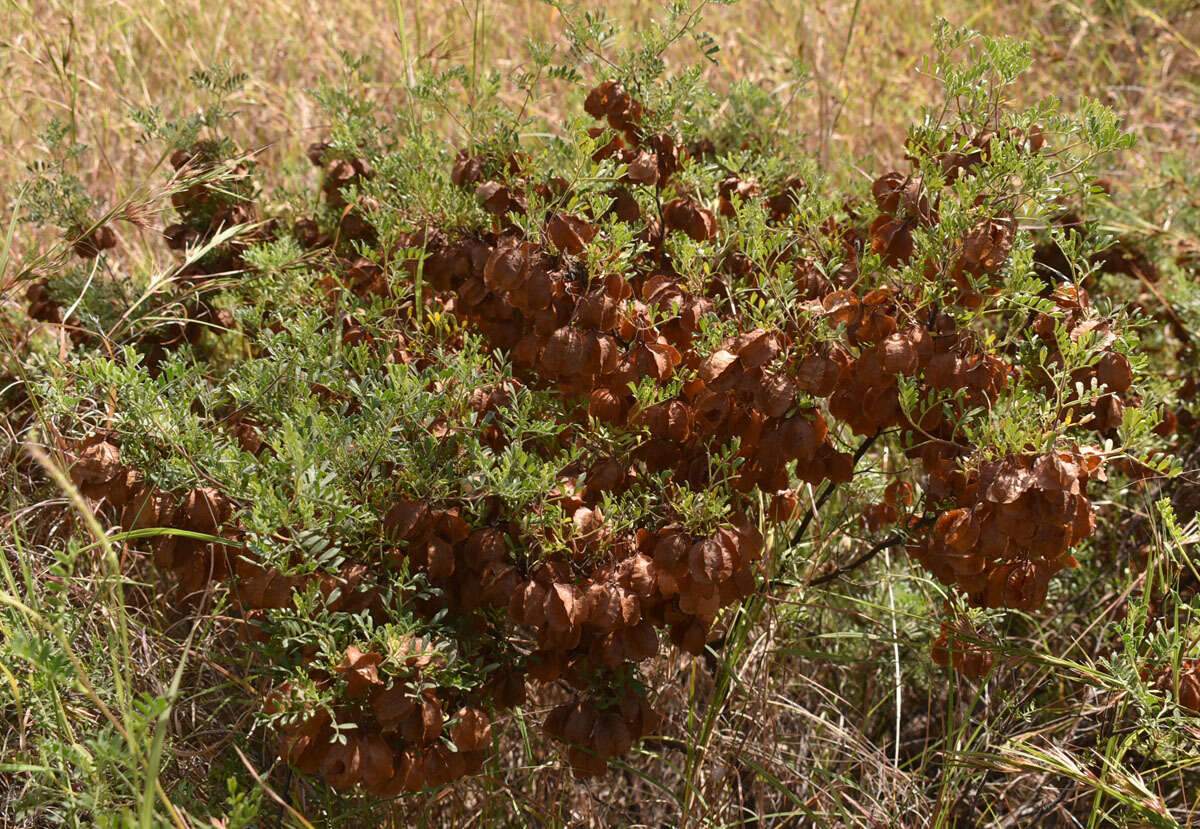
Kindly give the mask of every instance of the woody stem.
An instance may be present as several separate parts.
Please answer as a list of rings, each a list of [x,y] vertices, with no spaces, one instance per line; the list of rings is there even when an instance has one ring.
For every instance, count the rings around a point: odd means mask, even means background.
[[[801,522],[791,540],[790,546],[794,547],[800,543],[816,513],[821,509],[831,496],[837,485],[834,481],[830,481],[826,486],[813,507],[809,511]],[[865,439],[855,452],[853,457],[852,470],[875,442],[879,433]]]

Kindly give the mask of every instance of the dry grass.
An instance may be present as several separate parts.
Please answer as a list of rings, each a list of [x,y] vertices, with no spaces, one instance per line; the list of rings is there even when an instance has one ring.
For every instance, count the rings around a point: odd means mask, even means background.
[[[193,71],[227,62],[251,78],[237,104],[243,114],[232,128],[233,138],[277,168],[323,132],[309,90],[343,71],[342,53],[370,56],[369,85],[381,99],[399,103],[407,73],[460,65],[490,67],[509,77],[526,63],[529,39],[555,41],[563,25],[558,11],[535,0],[441,4],[357,0],[213,4],[186,0],[10,0],[1,7],[0,181],[19,182],[28,161],[39,156],[39,134],[53,117],[73,125],[79,141],[91,148],[78,171],[92,192],[115,204],[139,191],[162,160],[155,145],[140,143],[142,130],[128,115],[132,108],[158,107],[167,116],[188,113],[200,104],[186,77]],[[749,0],[707,10],[703,24],[723,47],[719,63],[708,71],[717,88],[736,79],[751,80],[792,99],[796,126],[822,160],[846,156],[873,170],[898,165],[905,126],[937,86],[919,73],[937,16],[993,34],[1006,34],[1032,42],[1038,61],[1025,89],[1027,98],[1093,96],[1122,113],[1142,143],[1112,176],[1118,185],[1179,186],[1161,170],[1163,157],[1195,156],[1198,139],[1192,126],[1200,117],[1200,14],[1187,13],[1192,0],[1175,0],[1162,9],[1115,1],[1037,3],[1024,0],[896,4],[875,0],[824,4]],[[624,0],[607,8],[608,14],[635,30],[656,14],[657,3]],[[553,121],[563,114],[563,100],[549,95],[531,105],[529,113]],[[799,89],[782,71],[796,61],[808,67],[812,81]],[[15,187],[0,192],[0,208],[11,208]],[[447,140],[462,140],[461,130],[447,123]],[[506,99],[518,104],[519,92],[509,88]]]
[[[382,0],[204,3],[193,0],[9,0],[0,7],[0,180],[15,184],[41,148],[38,136],[52,117],[71,124],[91,151],[80,161],[81,179],[113,204],[139,190],[161,161],[158,147],[140,142],[142,130],[128,115],[132,108],[156,107],[169,116],[190,112],[200,103],[187,78],[192,71],[227,62],[251,79],[237,102],[242,115],[231,128],[235,139],[277,168],[323,132],[309,90],[343,71],[342,53],[370,56],[369,86],[382,99],[399,103],[407,73],[462,65],[493,68],[509,77],[526,63],[529,39],[554,41],[562,35],[558,11],[535,0],[441,4]],[[934,20],[942,15],[954,23],[1029,40],[1037,61],[1024,90],[1028,100],[1057,95],[1070,107],[1081,94],[1097,98],[1120,112],[1142,142],[1112,175],[1117,184],[1169,185],[1161,164],[1163,157],[1194,156],[1200,139],[1192,127],[1200,117],[1200,14],[1190,13],[1191,0],[1149,6],[1115,0],[1046,3],[1017,0],[891,3],[878,0],[813,4],[792,0],[749,0],[706,10],[702,23],[723,49],[709,76],[718,88],[736,79],[751,80],[792,99],[796,126],[823,160],[845,156],[875,170],[899,163],[904,130],[937,85],[920,73]],[[605,11],[634,30],[654,16],[658,5],[648,0],[620,0]],[[532,103],[530,113],[552,121],[563,115],[563,100],[549,95]],[[782,71],[795,61],[808,67],[812,80],[799,89]],[[15,186],[0,191],[0,207],[11,208]],[[447,140],[461,140],[461,131],[448,122]],[[510,88],[506,96],[516,104],[519,92]]]
[[[353,0],[331,3],[210,3],[143,0],[10,0],[1,10],[4,114],[0,116],[5,180],[16,181],[23,162],[36,154],[38,133],[52,116],[76,122],[80,140],[92,147],[90,179],[108,189],[141,179],[156,160],[154,148],[138,146],[139,128],[126,116],[131,107],[157,106],[174,113],[195,105],[185,78],[191,71],[226,61],[250,75],[238,137],[249,147],[293,149],[321,130],[306,90],[341,71],[340,50],[372,56],[371,79],[381,96],[395,95],[407,69],[478,63],[510,74],[525,61],[527,38],[554,40],[562,32],[558,12],[538,2],[432,4]],[[1200,51],[1200,22],[1181,2],[1173,14],[1131,3],[933,2],[900,5],[876,1],[819,4],[749,1],[708,10],[703,23],[722,46],[721,62],[710,71],[715,81],[776,79],[781,66],[798,59],[813,68],[813,84],[797,101],[797,126],[820,144],[858,156],[888,153],[925,89],[914,73],[922,64],[933,19],[942,14],[954,23],[1031,40],[1039,60],[1028,90],[1030,96],[1090,94],[1117,108],[1155,149],[1195,145],[1196,73]],[[611,16],[635,27],[655,14],[656,3],[625,1],[609,6]],[[561,114],[555,101],[543,100],[543,115]]]

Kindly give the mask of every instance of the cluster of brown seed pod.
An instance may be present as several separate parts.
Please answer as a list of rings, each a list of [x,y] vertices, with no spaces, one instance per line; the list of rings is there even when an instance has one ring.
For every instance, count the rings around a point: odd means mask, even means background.
[[[313,661],[313,652],[303,654],[310,680],[333,694],[334,709],[286,705],[291,689],[284,684],[269,701],[271,707],[291,710],[290,721],[280,729],[279,756],[302,771],[319,774],[331,787],[343,789],[359,784],[373,794],[388,797],[446,783],[478,771],[491,748],[491,723],[488,711],[502,710],[525,701],[525,677],[521,669],[503,669],[485,686],[468,692],[440,686],[428,671],[440,667],[445,658],[432,643],[411,635],[387,643],[387,653],[350,644],[340,662],[326,670]],[[344,566],[337,575],[290,577],[241,557],[231,591],[250,619],[260,610],[285,607],[315,578],[328,610],[369,613],[379,624],[389,619],[381,600],[384,575],[401,554],[398,550],[392,561],[371,568],[361,563]],[[434,517],[422,503],[402,501],[385,516],[385,528],[399,534],[423,533],[423,539],[403,545],[413,566],[426,572],[441,587],[463,583],[452,578],[454,565],[445,563],[450,538],[462,539],[465,525],[453,510]],[[471,546],[487,546],[489,538],[504,544],[502,530],[482,531],[471,536]],[[431,604],[462,607],[463,591]],[[422,514],[432,522],[425,528],[404,521],[422,521]]]
[[[744,488],[771,481],[776,489],[787,486],[787,465],[793,461],[814,465],[802,477],[820,481],[831,468],[842,478],[849,475],[849,456],[829,447],[825,423],[815,408],[800,406],[803,392],[820,397],[831,393],[838,365],[823,355],[800,361],[794,372],[781,360],[788,338],[758,328],[728,339],[706,357],[696,352],[695,337],[701,315],[712,312],[712,300],[692,294],[673,276],[660,270],[632,277],[611,274],[594,284],[576,274],[569,263],[546,248],[502,234],[465,237],[455,241],[437,235],[419,240],[429,254],[423,263],[423,276],[433,288],[450,294],[444,306],[485,334],[492,346],[508,351],[523,381],[587,398],[588,415],[615,426],[644,429],[649,436],[636,455],[652,471],[673,469],[678,479],[702,486],[709,478],[709,448],[740,438],[742,457],[747,459],[739,479]],[[665,385],[683,367],[696,373],[677,398],[635,410],[633,385],[648,378]],[[596,231],[579,221],[570,232],[580,239]],[[550,229],[551,239],[569,231]]]
[[[118,445],[111,435],[97,432],[80,442],[69,469],[70,478],[82,494],[111,508],[114,516],[125,530],[134,531],[149,528],[174,529],[223,539],[218,541],[173,534],[160,535],[154,543],[153,558],[156,565],[175,574],[186,594],[193,593],[211,581],[226,579],[230,574],[238,533],[230,522],[233,512],[233,503],[214,487],[200,487],[183,494],[168,493],[151,486],[136,469],[122,463]]]
[[[1055,241],[1040,242],[1034,249],[1034,270],[1054,288],[1053,296],[1057,304],[1067,312],[1074,339],[1091,328],[1082,326],[1082,318],[1091,306],[1087,291],[1094,289],[1101,278],[1108,275],[1120,276],[1140,284],[1137,299],[1126,304],[1129,310],[1153,319],[1170,337],[1156,344],[1152,338],[1145,338],[1139,346],[1144,353],[1173,348],[1173,359],[1183,366],[1194,365],[1196,344],[1180,316],[1156,286],[1162,275],[1155,258],[1136,240],[1118,237],[1109,247],[1089,257],[1093,269],[1080,282],[1078,287],[1066,282],[1073,270],[1063,251]],[[1092,372],[1080,372],[1080,379],[1086,388],[1094,376],[1111,391],[1095,403],[1090,411],[1078,411],[1077,416],[1090,416],[1097,430],[1106,435],[1120,421],[1125,407],[1138,401],[1126,399],[1123,377],[1127,368],[1120,355],[1113,352],[1103,369],[1098,364]],[[1175,433],[1188,434],[1194,430],[1196,420],[1188,404],[1195,399],[1196,378],[1186,375],[1177,377],[1179,408],[1165,411],[1155,433],[1167,439]],[[1085,221],[1079,212],[1068,211],[1054,220],[1054,225],[1069,234],[1078,233]],[[1195,272],[1198,263],[1193,251],[1183,242],[1176,257],[1176,266]],[[1044,342],[1053,345],[1052,322],[1042,315],[1036,321]],[[1111,341],[1111,332],[1102,327],[1097,333],[1103,341]],[[1111,182],[1102,179],[1096,183],[1111,195]]]
[[[860,517],[860,523],[872,533],[897,523],[901,519],[904,510],[913,504],[914,492],[911,484],[902,480],[894,480],[885,488],[883,501],[865,506]]]
[[[207,328],[230,328],[235,324],[231,312],[213,306],[203,291],[190,290],[211,276],[236,274],[247,269],[242,255],[248,246],[269,237],[275,231],[272,223],[258,223],[250,165],[246,161],[228,159],[229,149],[220,142],[206,140],[172,153],[170,160],[182,185],[170,198],[180,220],[164,229],[163,234],[169,248],[181,252],[209,243],[219,233],[236,225],[246,226],[235,238],[213,246],[209,252],[179,268],[177,284],[185,288],[180,298],[168,306],[175,311],[152,325],[138,325],[130,342],[141,352],[144,365],[154,374],[168,354],[184,344],[196,344]],[[75,345],[99,341],[99,335],[85,328],[77,318],[63,319],[63,310],[45,282],[35,282],[26,291],[29,318],[62,326]],[[112,227],[104,223],[73,243],[76,254],[84,258],[94,258],[117,243]],[[141,226],[145,221],[132,209],[127,209],[122,217]]]
[[[580,776],[601,776],[607,772],[609,759],[626,754],[635,741],[657,730],[660,717],[648,704],[644,696],[627,693],[614,698],[585,698],[558,705],[548,715],[544,726],[547,733],[570,746],[567,753],[568,761]]]
[[[727,339],[705,357],[696,351],[695,337],[701,315],[712,312],[712,300],[690,293],[678,279],[661,270],[629,278],[611,273],[595,286],[576,276],[569,265],[546,249],[501,235],[421,241],[431,254],[424,262],[424,276],[435,289],[451,293],[445,306],[485,334],[492,345],[509,352],[524,381],[573,395],[586,395],[588,415],[614,426],[644,429],[648,436],[635,455],[650,471],[673,470],[677,480],[701,487],[709,480],[708,458],[712,448],[739,439],[743,463],[737,484],[745,491],[755,486],[771,491],[786,488],[792,470],[806,481],[847,480],[851,471],[850,456],[831,447],[825,422],[818,410],[802,401],[830,395],[836,386],[841,352],[804,354],[788,350],[788,336],[756,328]],[[695,374],[677,397],[639,409],[634,406],[634,384],[647,379],[666,385],[682,367]]]
[[[304,248],[309,249],[333,245],[340,250],[350,251],[354,242],[374,243],[377,233],[366,216],[378,205],[374,199],[357,191],[376,174],[367,159],[360,157],[348,157],[338,153],[327,143],[319,142],[308,146],[307,155],[311,163],[321,171],[320,189],[324,197],[326,207],[332,214],[331,226],[324,230],[316,218],[304,217],[297,219],[293,226],[293,233]],[[355,190],[354,202],[350,202],[346,197]]]
[[[1066,306],[1078,315],[1091,305],[1086,295],[1106,276],[1120,276],[1139,287],[1135,299],[1125,303],[1130,312],[1155,320],[1158,330],[1171,335],[1160,339],[1145,337],[1139,345],[1143,354],[1170,350],[1174,353],[1165,356],[1184,368],[1196,363],[1196,344],[1183,319],[1157,286],[1162,274],[1157,259],[1143,241],[1118,236],[1112,245],[1092,255],[1089,261],[1093,267],[1080,282],[1079,291],[1065,284],[1057,286],[1055,296],[1066,300]],[[1183,376],[1173,378],[1178,384],[1177,398],[1182,404],[1176,410],[1166,410],[1155,431],[1161,437],[1168,438],[1177,432],[1183,436],[1194,431],[1196,420],[1190,406],[1196,395],[1196,378],[1185,370]],[[1034,270],[1051,285],[1067,279],[1073,270],[1059,245],[1051,240],[1037,245],[1034,251]],[[1105,432],[1120,421],[1124,407],[1129,403],[1122,391],[1111,387],[1114,393],[1098,401],[1091,412],[1098,431]],[[1174,258],[1177,267],[1194,275],[1200,262],[1191,243],[1180,242]],[[1078,234],[1085,221],[1080,212],[1069,211],[1055,219],[1055,225],[1067,234]],[[1097,184],[1112,195],[1112,183],[1102,179]],[[1123,370],[1119,364],[1108,367],[1107,371]],[[1107,340],[1110,332],[1101,331],[1100,335]],[[1084,377],[1084,386],[1091,377]]]
[[[936,664],[946,668],[951,668],[962,675],[976,679],[984,678],[992,669],[995,662],[995,652],[989,641],[973,628],[967,620],[959,617],[952,620],[943,621],[931,647],[931,660]]]
[[[258,210],[254,200],[255,188],[250,164],[229,151],[217,140],[202,140],[187,148],[174,151],[169,160],[182,182],[181,188],[171,195],[172,204],[178,214],[179,221],[164,228],[163,234],[169,248],[181,252],[208,243],[223,231],[238,226],[246,226],[245,232],[238,234],[237,238],[215,246],[203,256],[185,265],[178,275],[196,280],[207,276],[238,273],[246,266],[242,254],[249,245],[268,236],[271,230],[269,225],[258,225]]]
[[[183,285],[201,286],[212,277],[237,275],[248,268],[243,254],[253,244],[268,238],[274,233],[274,223],[260,223],[251,164],[238,156],[236,151],[215,140],[202,140],[185,149],[177,149],[169,158],[183,187],[170,195],[179,220],[162,230],[168,248],[181,254],[209,244],[222,232],[240,226],[241,230],[235,237],[214,246],[202,256],[190,257],[178,271]],[[179,317],[162,322],[144,331],[137,341],[145,364],[153,374],[168,354],[184,344],[196,344],[207,329],[232,329],[235,320],[229,310],[212,306],[207,290],[185,292],[178,303]]]
[[[943,491],[952,506],[941,513],[931,529],[910,542],[908,550],[943,583],[956,585],[974,605],[1033,611],[1044,605],[1050,578],[1063,568],[1077,566],[1069,551],[1073,545],[1092,534],[1095,528],[1094,510],[1085,490],[1090,479],[1103,480],[1102,457],[1097,451],[1082,450],[1006,457],[981,463],[977,468],[956,470],[938,481],[939,496]]]
[[[403,670],[404,675],[390,678],[379,670],[384,655],[349,646],[343,660],[332,671],[342,690],[336,722],[327,708],[307,713],[281,729],[280,756],[303,773],[319,773],[329,785],[340,790],[359,785],[373,794],[389,797],[447,783],[480,770],[491,746],[491,719],[479,705],[464,705],[447,713],[443,690],[422,681],[422,671],[442,658],[419,639],[410,638],[389,653],[388,663]],[[283,707],[290,689],[284,687],[270,700],[272,707]]]
[[[1025,152],[1032,154],[1040,153],[1046,144],[1046,134],[1041,126],[1034,125],[1027,129],[1010,127],[997,129],[989,128],[958,129],[939,136],[932,150],[932,159],[940,169],[941,174],[950,182],[975,175],[992,154],[994,142],[1003,137],[1019,146]],[[916,135],[910,137],[906,144],[906,158],[913,161],[917,160],[921,154]]]
[[[943,314],[936,316],[931,327],[912,322],[899,330],[897,318],[904,307],[884,290],[874,290],[861,299],[844,290],[827,294],[822,303],[833,322],[846,325],[849,342],[859,348],[857,358],[842,357],[836,388],[829,402],[830,412],[859,435],[868,436],[898,425],[921,437],[927,451],[942,452],[951,436],[944,407],[934,403],[945,398],[947,392],[965,391],[965,396],[955,407],[989,405],[1006,385],[1010,367],[996,356],[980,352],[971,335],[957,331],[953,320]],[[907,414],[901,409],[898,391],[901,377],[919,378],[922,395],[920,410]]]
[[[495,524],[471,531],[455,510],[433,511],[425,501],[400,501],[384,516],[384,525],[411,569],[425,574],[438,591],[423,610],[429,614],[445,607],[463,619],[479,608],[503,608],[511,622],[529,631],[535,646],[504,682],[491,689],[493,703],[500,708],[522,700],[525,680],[546,684],[564,681],[579,693],[598,694],[602,688],[621,687],[622,711],[636,711],[616,733],[633,736],[604,744],[606,753],[586,752],[587,741],[571,746],[568,758],[580,775],[602,772],[607,749],[640,737],[655,719],[642,695],[617,680],[624,669],[658,654],[660,629],[668,629],[672,641],[693,655],[703,651],[719,609],[748,595],[755,583],[753,565],[761,553],[762,537],[744,517],[710,536],[695,538],[675,524],[616,537],[598,507],[588,506],[584,495],[561,495],[557,505],[572,517],[572,531],[567,552],[535,554],[543,539],[519,538],[510,524]],[[595,467],[588,474],[588,487],[604,473]],[[549,723],[546,731],[559,736]]]
[[[924,262],[924,274],[931,278],[942,268],[959,289],[955,301],[964,307],[973,308],[980,306],[987,295],[999,293],[999,275],[1010,254],[1016,237],[1017,223],[1010,210],[1000,207],[989,209],[987,203],[980,203],[981,213],[970,228],[958,239],[947,263]],[[939,212],[920,176],[892,171],[873,181],[872,193],[880,213],[871,225],[869,232],[871,248],[888,266],[899,267],[909,264],[914,254],[915,242],[914,234],[922,228],[939,224]],[[960,169],[970,171],[982,159],[966,160]]]
[[[32,282],[26,290],[25,297],[27,303],[26,312],[30,320],[61,326],[71,341],[77,345],[87,342],[90,338],[88,332],[79,325],[77,320],[69,318],[65,319],[63,306],[52,294],[50,288],[45,281]]]
[[[914,231],[922,226],[936,223],[938,218],[923,183],[919,178],[897,172],[888,172],[873,182],[872,192],[880,213],[870,227],[871,245],[873,252],[881,256],[885,263],[894,267],[906,264],[912,257],[914,250]]]
[[[71,235],[75,238],[72,247],[77,256],[84,259],[94,259],[103,251],[114,248],[117,242],[116,235],[112,227],[108,224],[102,224],[86,231],[77,228]]]

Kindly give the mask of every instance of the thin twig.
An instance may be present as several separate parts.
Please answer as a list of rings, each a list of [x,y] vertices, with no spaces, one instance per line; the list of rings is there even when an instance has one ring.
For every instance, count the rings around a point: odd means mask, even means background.
[[[828,573],[813,578],[806,582],[806,586],[810,587],[817,586],[830,582],[868,562],[881,552],[898,546],[905,541],[905,537],[897,535],[880,542],[851,562]]]

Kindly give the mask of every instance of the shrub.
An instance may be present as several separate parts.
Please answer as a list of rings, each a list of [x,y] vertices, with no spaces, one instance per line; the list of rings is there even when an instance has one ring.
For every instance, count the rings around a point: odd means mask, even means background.
[[[535,141],[523,112],[472,106],[470,140],[454,152],[441,145],[433,105],[447,102],[454,75],[421,79],[400,111],[378,110],[349,87],[321,90],[331,134],[307,150],[319,178],[319,197],[264,201],[255,160],[222,134],[221,103],[238,79],[205,77],[219,104],[198,122],[144,121],[168,152],[173,220],[163,234],[177,261],[165,274],[120,273],[114,221],[139,214],[98,211],[65,173],[39,178],[34,220],[57,216],[66,235],[59,255],[29,273],[28,317],[40,324],[20,362],[28,422],[116,541],[169,578],[173,600],[237,620],[281,759],[330,785],[390,797],[479,772],[494,742],[492,723],[509,708],[567,691],[541,724],[578,777],[599,775],[660,725],[642,666],[666,644],[694,655],[718,652],[738,609],[787,581],[827,584],[886,550],[903,548],[946,589],[931,660],[978,679],[1006,656],[1001,611],[1039,612],[1097,526],[1095,501],[1110,476],[1143,477],[1179,468],[1164,455],[1179,405],[1142,343],[1150,318],[1095,291],[1101,280],[1131,268],[1091,225],[1070,218],[1104,209],[1097,164],[1130,145],[1113,114],[1095,103],[1065,114],[1054,100],[1015,110],[1004,97],[1032,60],[1027,46],[940,27],[931,68],[945,94],[908,132],[906,170],[881,171],[868,183],[841,181],[793,150],[792,125],[772,122],[759,99],[753,132],[738,122],[744,103],[703,87],[696,72],[669,74],[661,55],[688,27],[653,29],[637,49],[601,62],[603,31],[581,19],[572,30],[577,68],[539,61],[538,74],[569,86],[584,112]],[[816,561],[812,533],[832,498],[864,535],[841,563]],[[1181,704],[1194,708],[1194,665],[1177,682]],[[1156,668],[1155,687],[1171,691],[1170,670]]]

